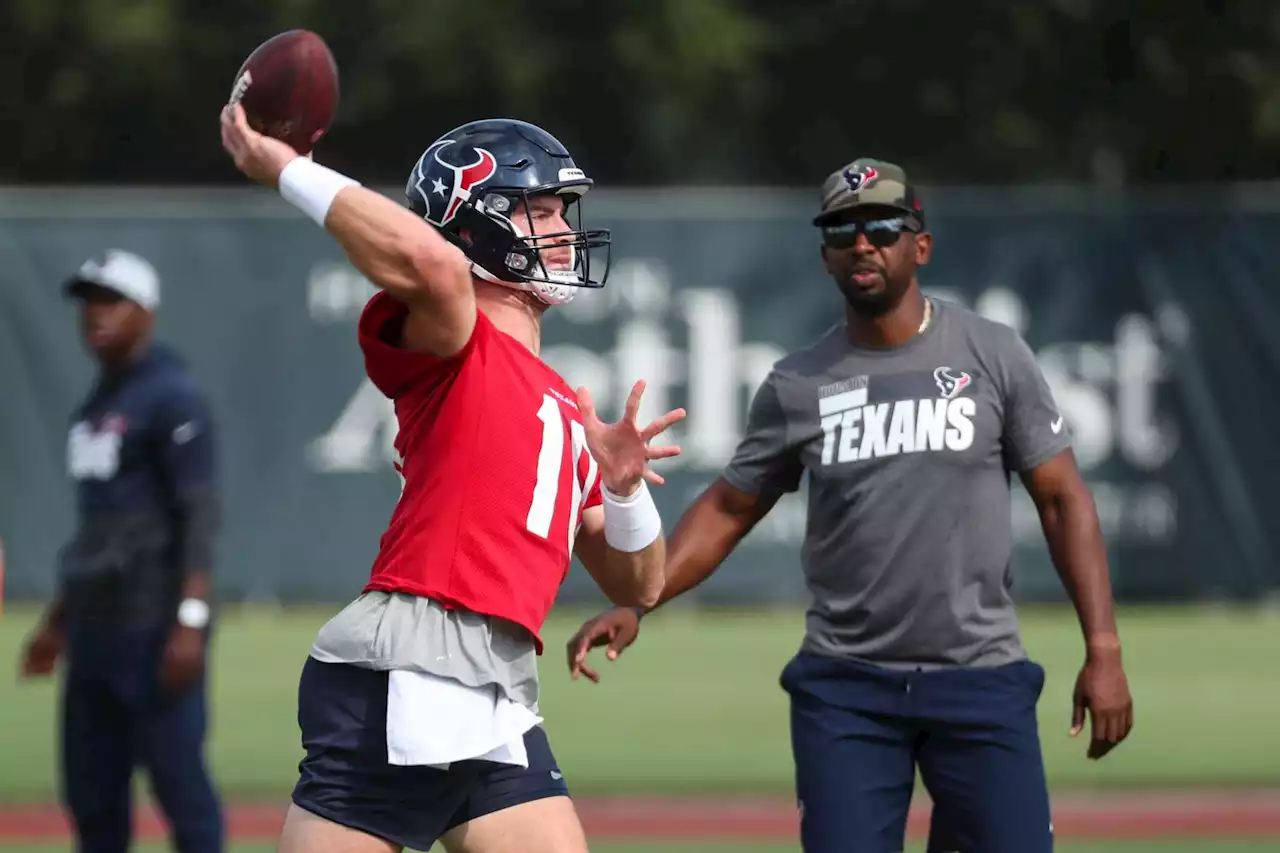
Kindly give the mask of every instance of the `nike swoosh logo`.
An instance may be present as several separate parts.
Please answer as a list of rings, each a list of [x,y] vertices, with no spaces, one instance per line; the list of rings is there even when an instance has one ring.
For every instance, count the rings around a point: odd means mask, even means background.
[[[1057,419],[1051,423],[1050,428],[1054,434],[1058,434],[1061,430],[1063,426],[1063,418],[1060,414]]]

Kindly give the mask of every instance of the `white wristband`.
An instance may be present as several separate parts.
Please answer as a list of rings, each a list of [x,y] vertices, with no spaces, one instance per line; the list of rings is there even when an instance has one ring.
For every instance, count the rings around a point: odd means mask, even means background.
[[[299,209],[323,228],[330,207],[339,192],[348,186],[360,186],[359,182],[315,162],[308,157],[300,156],[291,161],[281,172],[278,183],[281,196],[288,202]]]
[[[210,614],[210,608],[205,601],[194,598],[186,598],[181,603],[177,611],[177,622],[184,627],[195,629],[203,629],[208,625]]]
[[[622,498],[601,485],[604,513],[604,533],[607,544],[619,551],[632,553],[644,550],[662,534],[662,522],[646,483],[641,481],[640,488],[631,495]]]

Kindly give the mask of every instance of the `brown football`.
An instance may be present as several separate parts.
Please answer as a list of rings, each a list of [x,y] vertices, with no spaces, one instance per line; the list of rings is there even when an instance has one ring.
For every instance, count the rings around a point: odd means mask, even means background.
[[[296,29],[278,34],[259,45],[247,58],[236,75],[229,103],[241,102],[250,126],[261,133],[285,141],[300,154],[307,154],[330,128],[339,102],[338,70],[332,52],[320,36],[308,30]]]

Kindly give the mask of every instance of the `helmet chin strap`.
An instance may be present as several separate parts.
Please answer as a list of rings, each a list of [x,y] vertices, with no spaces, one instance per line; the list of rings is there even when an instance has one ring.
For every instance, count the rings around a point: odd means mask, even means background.
[[[472,274],[477,278],[511,289],[534,294],[539,300],[549,305],[561,305],[566,304],[574,299],[579,288],[568,284],[556,284],[539,281],[510,281],[498,278],[473,262],[471,266]],[[549,277],[555,277],[558,273],[550,272]]]

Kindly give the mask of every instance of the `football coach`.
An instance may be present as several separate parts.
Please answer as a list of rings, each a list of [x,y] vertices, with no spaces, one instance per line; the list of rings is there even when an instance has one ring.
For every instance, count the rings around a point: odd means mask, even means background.
[[[153,340],[154,317],[160,302],[160,280],[152,264],[134,253],[114,249],[84,263],[65,284],[66,294],[78,304],[83,340],[99,366],[95,382],[71,418],[66,448],[67,473],[75,488],[76,531],[61,555],[57,596],[25,646],[19,669],[24,677],[49,675],[62,658],[60,793],[83,853],[126,853],[131,841],[133,771],[145,766],[154,793],[170,825],[174,848],[182,853],[216,853],[222,849],[224,832],[220,803],[205,763],[207,649],[211,626],[210,579],[219,513],[214,426],[207,406],[177,353]]]

